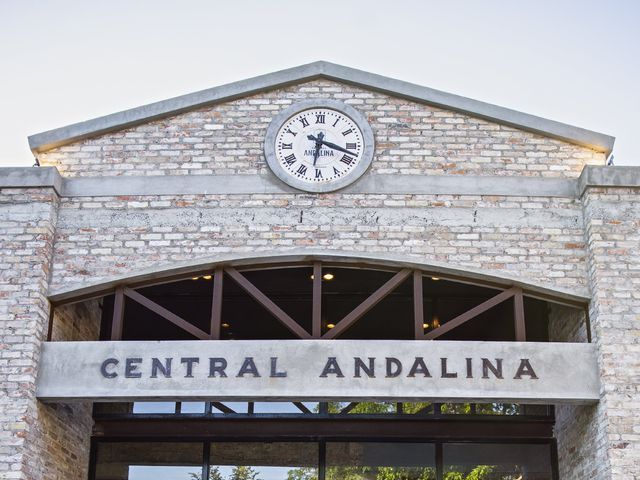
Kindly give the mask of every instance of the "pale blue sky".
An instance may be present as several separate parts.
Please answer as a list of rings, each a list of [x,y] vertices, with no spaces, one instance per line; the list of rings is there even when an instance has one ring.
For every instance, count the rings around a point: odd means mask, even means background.
[[[310,2],[299,0],[139,0],[79,1],[0,0],[0,166],[30,165],[34,162],[27,145],[27,135],[162,99],[322,59],[443,90],[616,136],[615,157],[616,165],[640,165],[639,139],[640,123],[640,0],[538,0],[534,1],[498,0],[419,1],[329,0]]]

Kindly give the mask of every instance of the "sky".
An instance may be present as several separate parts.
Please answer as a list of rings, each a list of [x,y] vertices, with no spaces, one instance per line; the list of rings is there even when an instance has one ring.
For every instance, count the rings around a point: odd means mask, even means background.
[[[29,135],[167,98],[319,60],[325,60],[453,93],[615,136],[615,165],[640,165],[640,151],[634,143],[640,134],[640,0],[439,0],[326,0],[311,2],[300,0],[108,0],[0,0],[0,166],[30,166],[35,162],[26,142]]]

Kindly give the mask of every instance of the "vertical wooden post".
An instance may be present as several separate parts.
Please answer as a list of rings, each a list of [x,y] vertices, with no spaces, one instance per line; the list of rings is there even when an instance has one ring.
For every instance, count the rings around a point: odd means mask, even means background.
[[[210,338],[214,340],[220,339],[221,333],[221,317],[222,309],[223,287],[224,270],[220,267],[215,270],[214,277],[213,286],[212,305],[210,327]]]
[[[313,285],[312,308],[312,338],[320,338],[322,334],[321,329],[321,310],[322,288],[322,267],[320,262],[315,262],[313,266]]]
[[[517,289],[517,290],[514,296],[514,310],[515,332],[516,341],[526,341],[526,329],[525,322],[524,303],[522,289]]]
[[[423,280],[421,271],[415,270],[413,273],[413,292],[414,314],[415,336],[416,340],[424,338],[424,329],[423,325],[424,323],[423,290]]]
[[[123,322],[125,303],[124,288],[122,287],[116,288],[113,309],[113,315],[111,329],[111,341],[117,341],[122,339],[123,329]]]

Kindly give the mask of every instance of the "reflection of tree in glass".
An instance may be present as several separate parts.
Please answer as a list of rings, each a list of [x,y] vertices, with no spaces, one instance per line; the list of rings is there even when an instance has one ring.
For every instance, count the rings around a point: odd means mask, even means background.
[[[301,468],[292,469],[288,470],[287,475],[287,480],[317,480],[317,471],[315,468],[305,467],[299,467]]]
[[[443,480],[511,480],[515,480],[515,477],[507,476],[509,477],[495,477],[491,475],[495,467],[487,465],[479,465],[466,474],[460,472],[452,471],[444,473]]]
[[[229,480],[262,480],[258,477],[259,473],[250,466],[235,466],[232,470]],[[210,468],[208,480],[224,480],[218,466]],[[201,480],[201,474],[194,473],[190,473],[191,480]]]
[[[255,471],[251,466],[237,466],[233,468],[230,480],[262,480],[258,478],[259,472]]]
[[[391,413],[395,412],[396,405],[395,402],[360,402],[348,413],[357,414],[376,414]],[[328,402],[328,412],[332,414],[339,413],[346,405],[340,402]]]

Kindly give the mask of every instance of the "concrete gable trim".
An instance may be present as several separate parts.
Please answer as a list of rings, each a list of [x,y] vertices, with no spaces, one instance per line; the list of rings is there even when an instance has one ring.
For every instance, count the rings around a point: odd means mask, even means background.
[[[610,154],[615,138],[611,136],[479,101],[406,82],[323,61],[304,65],[176,97],[32,135],[28,139],[31,150],[36,154],[87,138],[104,134],[199,108],[290,85],[319,78],[325,78],[343,82],[395,96],[459,112],[593,149]]]

